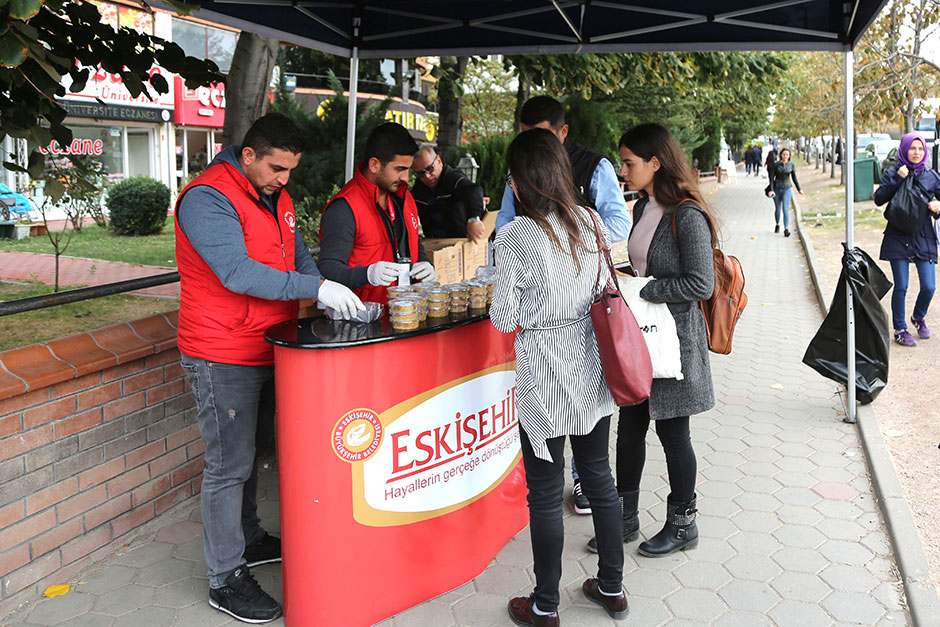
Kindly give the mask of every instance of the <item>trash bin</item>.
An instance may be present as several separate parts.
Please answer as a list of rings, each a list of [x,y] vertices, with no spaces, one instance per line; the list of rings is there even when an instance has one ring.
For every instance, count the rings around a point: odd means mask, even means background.
[[[881,177],[878,173],[880,169],[878,161],[875,157],[865,157],[854,160],[854,201],[860,201],[869,200],[872,198],[875,181]]]

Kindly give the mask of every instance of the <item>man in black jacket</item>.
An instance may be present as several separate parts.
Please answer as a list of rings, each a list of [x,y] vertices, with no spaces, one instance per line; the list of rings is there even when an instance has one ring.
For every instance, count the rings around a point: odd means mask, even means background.
[[[467,237],[476,242],[481,241],[485,229],[481,220],[484,212],[482,187],[473,183],[460,171],[444,163],[431,145],[423,145],[415,155],[412,167],[417,180],[411,191],[416,203],[425,238],[452,238]]]

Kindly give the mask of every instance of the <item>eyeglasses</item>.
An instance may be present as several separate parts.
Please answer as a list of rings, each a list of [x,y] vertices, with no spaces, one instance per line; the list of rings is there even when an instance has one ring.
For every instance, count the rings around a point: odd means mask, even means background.
[[[416,177],[428,177],[432,175],[436,167],[437,162],[440,157],[438,154],[432,161],[430,165],[425,168],[416,171]]]

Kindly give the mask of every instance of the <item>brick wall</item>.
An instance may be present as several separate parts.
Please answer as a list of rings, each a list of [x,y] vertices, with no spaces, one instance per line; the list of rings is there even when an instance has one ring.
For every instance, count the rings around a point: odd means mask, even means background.
[[[60,583],[87,565],[91,554],[113,543],[121,543],[139,526],[199,492],[204,448],[196,426],[194,401],[183,376],[176,347],[176,316],[174,312],[0,353],[0,617],[52,583]]]

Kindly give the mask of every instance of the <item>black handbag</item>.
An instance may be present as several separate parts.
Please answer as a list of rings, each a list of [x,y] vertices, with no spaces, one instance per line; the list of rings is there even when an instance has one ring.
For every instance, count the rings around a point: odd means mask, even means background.
[[[931,199],[931,195],[917,179],[916,175],[911,172],[901,183],[884,212],[884,216],[891,226],[907,234],[912,235],[920,231],[928,215],[928,204]]]

